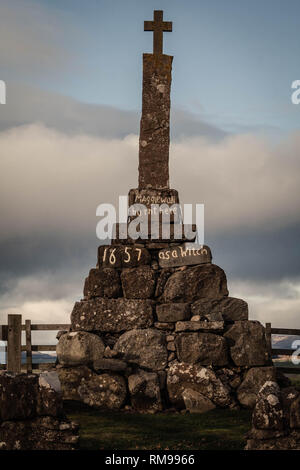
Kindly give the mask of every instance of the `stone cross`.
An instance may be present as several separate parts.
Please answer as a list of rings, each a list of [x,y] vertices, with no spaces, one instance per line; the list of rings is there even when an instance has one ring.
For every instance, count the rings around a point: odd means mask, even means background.
[[[145,31],[154,31],[154,54],[143,54],[143,83],[142,106],[142,115],[140,125],[139,154],[139,189],[156,189],[163,190],[169,188],[169,154],[170,132],[170,95],[171,81],[172,61],[173,57],[162,53],[163,31],[172,31],[172,22],[163,22],[163,11],[154,11],[154,21],[146,21],[144,25]]]
[[[154,21],[144,21],[144,31],[154,31],[153,38],[153,54],[163,54],[163,32],[172,32],[172,22],[163,22],[163,11],[159,10],[154,10]]]

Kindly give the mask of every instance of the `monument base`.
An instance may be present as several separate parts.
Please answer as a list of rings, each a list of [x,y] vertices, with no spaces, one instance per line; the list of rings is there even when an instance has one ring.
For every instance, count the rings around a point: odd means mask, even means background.
[[[97,268],[91,270],[85,282],[83,301],[76,302],[71,315],[71,331],[61,335],[57,346],[58,370],[65,399],[78,400],[95,408],[121,410],[131,409],[141,412],[156,412],[167,408],[182,409],[201,413],[217,407],[224,408],[253,407],[259,390],[266,380],[279,380],[278,373],[272,363],[264,328],[259,322],[248,320],[248,304],[240,299],[229,297],[225,272],[219,267],[211,263],[211,253],[208,247],[203,247],[203,252],[182,255],[186,247],[182,244],[168,244],[161,249],[149,249],[144,245],[108,245],[99,247]]]

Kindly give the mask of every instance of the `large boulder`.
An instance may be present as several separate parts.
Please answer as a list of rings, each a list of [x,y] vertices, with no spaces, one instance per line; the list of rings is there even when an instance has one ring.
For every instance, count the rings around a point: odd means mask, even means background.
[[[137,300],[120,298],[114,299],[97,298],[92,300],[76,302],[71,315],[71,320],[72,330],[96,331],[118,333],[136,328],[147,328],[153,325],[152,301],[148,300]]]
[[[119,274],[117,270],[112,268],[98,268],[94,269],[91,269],[88,276],[85,281],[84,292],[84,296],[86,300],[91,299],[95,297],[101,297],[116,298],[121,296],[122,292]]]
[[[124,360],[130,363],[135,364],[147,369],[160,370],[165,368],[167,364],[167,352],[165,336],[162,332],[154,329],[134,329],[124,333],[117,341],[113,349],[122,355]]]
[[[221,336],[210,333],[205,333],[193,332],[191,333],[182,333],[176,336],[175,342],[177,354],[177,356],[180,362],[184,362],[192,364],[199,363],[202,365],[223,366],[228,364],[228,357],[226,340]]]
[[[83,382],[88,381],[95,375],[89,368],[85,366],[79,367],[67,367],[69,368],[61,367],[57,367],[57,371],[61,385],[63,398],[65,400],[69,400],[80,401],[81,398],[78,392],[78,389]]]
[[[237,366],[245,366],[250,367],[267,365],[270,361],[267,344],[265,336],[265,328],[257,321],[236,321],[223,336],[228,339],[230,347],[230,354],[233,361]]]
[[[203,298],[210,299],[214,299],[221,298],[228,295],[226,275],[220,267],[212,264],[205,264],[188,268],[182,271],[178,271],[170,276],[166,283],[162,297],[162,302],[194,302],[199,299]]]
[[[202,299],[198,300],[192,304],[191,309],[193,315],[199,315],[201,319],[206,319],[212,321],[218,319],[221,314],[221,318],[228,322],[248,320],[248,304],[243,300],[238,298],[228,297],[223,298],[219,299],[206,300]]]
[[[78,448],[79,438],[79,428],[77,424],[66,419],[63,420],[48,416],[44,417],[35,417],[37,418],[18,421],[9,421],[3,422],[0,426],[0,450],[22,450],[26,451],[39,450],[47,451],[52,450],[56,451],[67,450],[74,450]]]
[[[216,375],[213,370],[204,367],[199,364],[190,364],[174,361],[171,364],[168,370],[167,377],[167,388],[170,400],[173,405],[178,408],[184,408],[185,405],[183,395],[184,390],[190,389],[200,393],[213,402],[215,405],[223,407],[229,406],[232,402],[229,390]]]
[[[69,366],[88,365],[93,363],[94,361],[103,357],[105,346],[101,338],[94,334],[83,331],[77,331],[68,333],[61,336],[56,347],[57,357],[60,364],[64,366]]]
[[[130,394],[132,407],[138,411],[148,411],[154,412],[163,410],[160,388],[160,382],[157,373],[147,372],[140,370],[139,373],[128,376],[128,386]]]
[[[237,396],[239,403],[248,408],[254,408],[258,395],[259,391],[266,381],[276,381],[276,371],[275,367],[271,366],[269,367],[258,367],[252,368],[247,372],[245,377],[243,381],[237,390]]]
[[[156,275],[155,271],[148,266],[141,266],[137,268],[132,268],[124,269],[121,274],[121,279],[124,297],[130,299],[149,299],[154,296],[156,280]]]
[[[166,304],[161,304],[156,306],[156,313],[158,322],[176,322],[182,320],[188,320],[190,317],[190,308],[189,304],[185,303],[170,303]]]
[[[185,407],[188,410],[192,413],[204,413],[216,408],[216,407],[212,401],[201,393],[195,390],[187,388],[183,390],[182,395],[184,401]]]
[[[94,374],[90,380],[82,381],[78,389],[78,393],[82,402],[88,405],[88,406],[100,409],[116,410],[121,408],[125,401],[127,392],[125,380],[122,376],[114,374],[105,373],[101,375]]]
[[[39,390],[38,387],[38,375],[34,374],[27,374],[23,373],[17,374],[9,373],[5,371],[0,371],[0,420],[5,421],[17,419],[28,419],[36,416],[37,412],[37,403]]]
[[[279,386],[276,382],[272,381],[267,381],[261,388],[259,392],[257,400],[253,413],[252,418],[252,422],[253,426],[257,429],[268,430],[280,430],[284,428],[284,417]]]

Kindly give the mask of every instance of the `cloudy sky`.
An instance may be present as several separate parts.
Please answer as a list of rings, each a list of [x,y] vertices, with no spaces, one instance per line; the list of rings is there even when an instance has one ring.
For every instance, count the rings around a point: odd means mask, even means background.
[[[152,19],[153,9],[163,9],[166,20],[173,20],[173,33],[165,33],[164,52],[174,55],[172,93],[172,142],[170,152],[171,186],[179,190],[182,203],[205,203],[205,241],[212,248],[214,262],[226,270],[231,295],[248,300],[251,318],[272,322],[273,326],[300,328],[300,265],[299,248],[300,226],[299,198],[300,178],[300,107],[291,103],[291,83],[300,78],[299,31],[300,4],[298,0],[169,0],[88,0],[84,2],[77,0],[0,0],[0,78],[7,84],[7,105],[0,105],[0,202],[1,220],[0,243],[0,323],[6,322],[6,313],[22,313],[24,317],[40,322],[68,322],[73,303],[81,298],[84,278],[96,262],[96,207],[103,202],[116,203],[118,196],[137,186],[138,137],[141,102],[142,52],[152,52],[152,34],[143,31],[143,21]]]

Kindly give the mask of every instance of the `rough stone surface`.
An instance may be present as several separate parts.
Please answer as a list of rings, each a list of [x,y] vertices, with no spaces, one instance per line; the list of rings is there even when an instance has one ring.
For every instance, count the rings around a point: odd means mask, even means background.
[[[121,279],[124,297],[130,299],[149,299],[153,297],[155,290],[156,278],[155,271],[148,266],[142,266],[137,268],[131,268],[123,270],[121,275]]]
[[[262,387],[259,392],[257,400],[252,417],[252,421],[254,428],[259,429],[279,430],[283,429],[284,425],[284,419],[279,386],[276,382],[271,381],[267,381]]]
[[[216,407],[212,401],[201,393],[195,390],[187,388],[183,390],[182,395],[184,401],[185,407],[188,410],[192,413],[204,413],[216,408]]]
[[[228,295],[226,276],[223,270],[219,267],[213,264],[205,264],[193,267],[189,267],[182,271],[178,271],[171,275],[167,281],[165,287],[162,297],[162,302],[194,302],[200,298],[215,299],[221,298]]]
[[[170,303],[168,304],[161,304],[156,306],[156,312],[157,318],[159,322],[176,322],[180,320],[186,320],[190,318],[190,308],[189,304],[185,303]]]
[[[161,332],[154,329],[135,329],[125,333],[119,338],[114,347],[117,352],[122,354],[125,361],[135,364],[148,369],[159,370],[165,368],[167,363],[167,353],[165,335]]]
[[[0,426],[0,450],[75,450],[78,446],[79,437],[78,432],[78,425],[67,420],[61,420],[48,416],[46,417],[37,417],[33,419],[28,419],[24,421],[9,421],[3,422]]]
[[[233,324],[233,326],[223,335],[231,342],[230,353],[232,359],[237,366],[260,366],[267,365],[270,359],[269,357],[264,327],[257,321],[238,321]]]
[[[122,294],[120,279],[119,274],[117,270],[112,268],[101,268],[97,269],[90,269],[89,275],[86,279],[84,289],[84,298],[88,300],[95,297],[99,297],[116,298],[121,296]]]
[[[127,392],[124,378],[118,375],[105,373],[101,375],[93,375],[91,379],[87,381],[82,381],[78,389],[78,393],[83,403],[96,408],[114,410],[121,408],[125,401]]]
[[[128,368],[127,363],[123,361],[118,359],[108,358],[105,358],[101,359],[97,359],[93,364],[93,369],[96,371],[101,371],[103,370],[115,372],[126,372]]]
[[[56,370],[51,372],[45,372],[39,375],[38,386],[39,384],[39,389],[37,403],[37,414],[40,416],[49,416],[58,417],[63,415],[63,405],[62,398],[61,385]]]
[[[103,245],[99,246],[98,251],[98,267],[107,267],[116,269],[137,267],[143,265],[147,265],[151,263],[151,257],[149,251],[145,248],[141,246],[135,246],[133,240],[133,245],[127,245],[127,240],[122,240],[123,243],[119,244],[109,245]]]
[[[175,330],[176,332],[191,331],[199,331],[199,330],[203,331],[222,332],[224,328],[224,322],[222,321],[179,321],[176,323]]]
[[[201,366],[200,364],[190,364],[174,361],[170,366],[167,375],[167,387],[170,400],[172,404],[178,408],[184,408],[184,400],[182,394],[185,389],[189,389],[194,390],[202,394],[216,405],[223,407],[229,406],[232,402],[228,388],[225,386],[212,370]]]
[[[137,300],[120,298],[118,299],[110,299],[98,298],[90,301],[86,301],[76,302],[71,315],[72,330],[98,331],[118,333],[136,328],[147,328],[153,325],[152,301],[147,300]]]
[[[226,340],[221,336],[209,333],[182,333],[177,336],[175,341],[177,354],[179,361],[193,364],[198,362],[202,365],[224,366],[228,364],[228,358]]]
[[[295,430],[288,435],[283,437],[275,436],[275,438],[266,440],[254,439],[249,439],[246,446],[245,450],[289,450],[300,450],[300,432]]]
[[[74,332],[68,333],[60,337],[56,350],[59,363],[64,366],[69,366],[88,365],[93,363],[94,361],[103,357],[105,346],[101,338],[94,334],[83,331]]]
[[[91,379],[94,375],[92,371],[86,366],[79,367],[75,367],[69,368],[58,367],[57,372],[61,383],[62,389],[63,399],[68,400],[81,401],[81,398],[78,392],[78,388],[82,383]]]
[[[160,251],[158,255],[159,259],[159,265],[164,268],[171,267],[184,266],[193,265],[197,265],[205,263],[211,263],[212,257],[210,248],[208,246],[204,246],[195,248],[191,248],[187,246],[182,245],[177,247],[169,247],[164,249]]]
[[[160,330],[174,330],[175,326],[175,324],[170,322],[169,323],[165,322],[155,322],[154,325],[154,327]]]
[[[5,371],[0,371],[0,421],[7,421],[17,419],[27,419],[36,416],[38,393],[38,375],[29,374],[13,374]]]
[[[172,56],[165,55],[143,54],[143,94],[142,115],[140,125],[139,154],[139,189],[154,188],[160,189],[169,187],[169,144],[170,90],[171,84]]]
[[[128,376],[128,386],[130,394],[132,407],[138,411],[161,411],[163,407],[160,389],[160,382],[157,374],[143,371],[139,371],[139,373]]]
[[[210,321],[217,321],[223,319],[228,322],[237,321],[248,320],[248,306],[246,302],[241,299],[229,297],[225,297],[221,299],[216,299],[210,300],[202,299],[197,301],[192,304],[191,309],[193,315],[199,315],[201,319],[206,319]]]
[[[237,396],[239,403],[248,408],[254,408],[258,395],[259,391],[266,381],[276,381],[276,372],[275,367],[269,366],[271,367],[258,367],[252,368],[247,372],[245,377],[243,381],[237,390]]]

